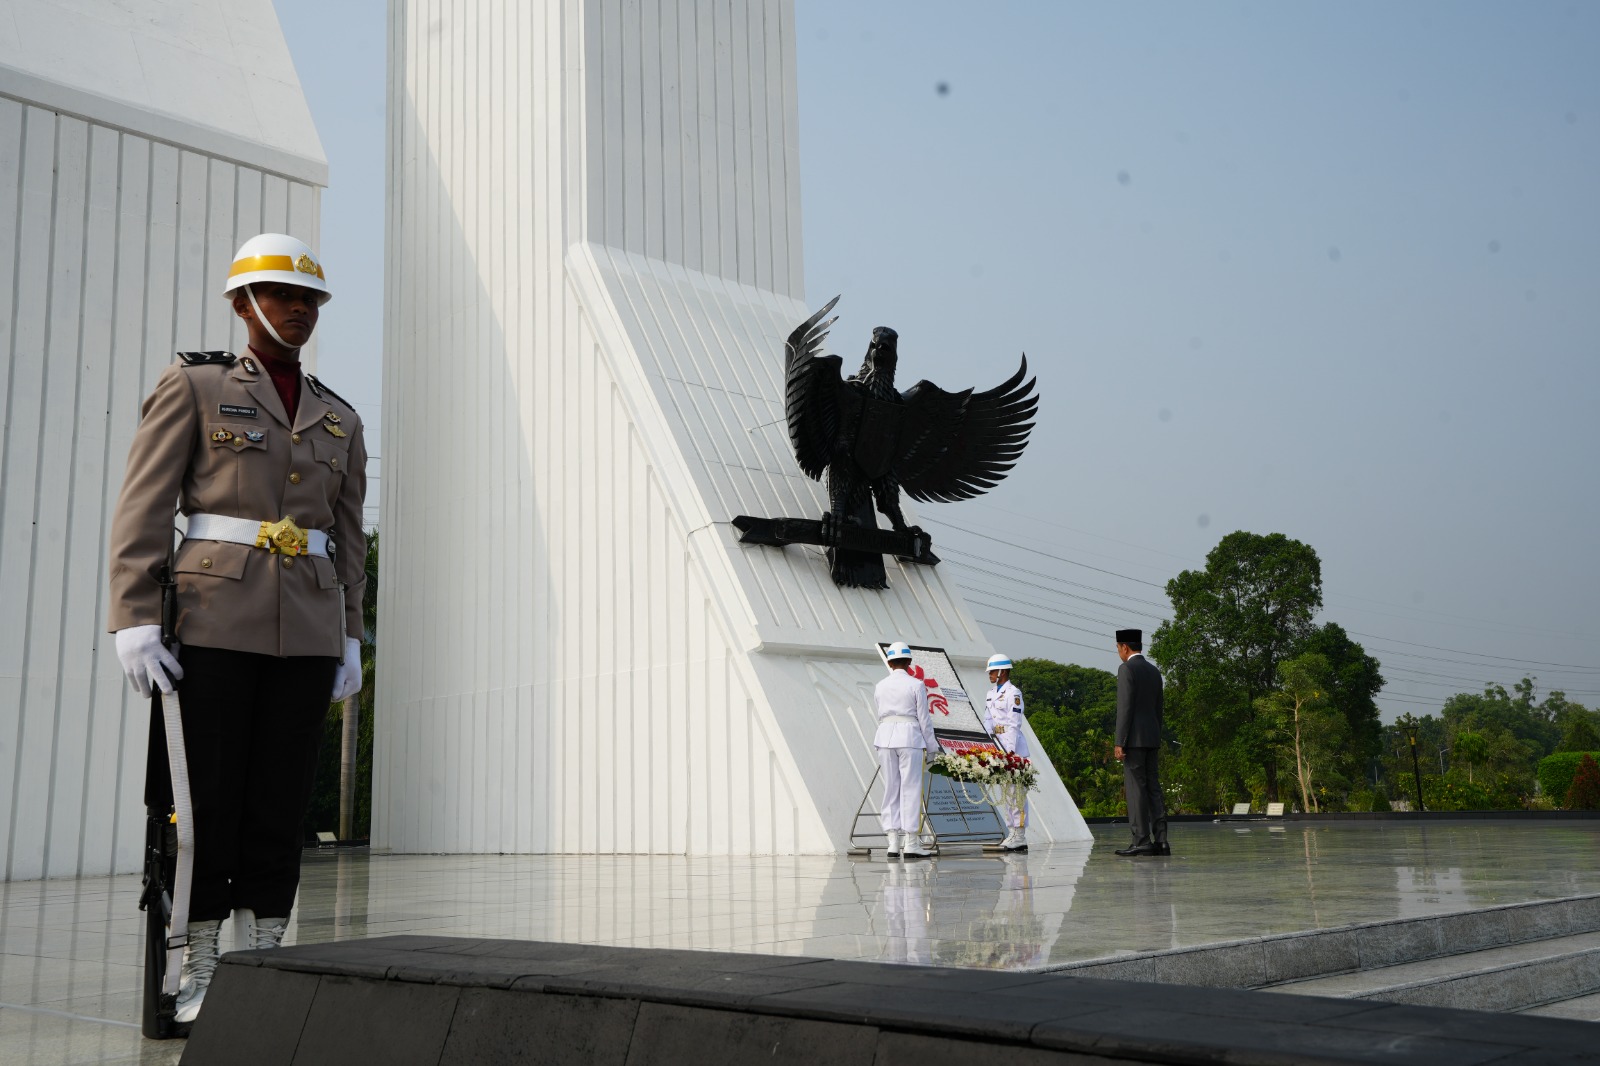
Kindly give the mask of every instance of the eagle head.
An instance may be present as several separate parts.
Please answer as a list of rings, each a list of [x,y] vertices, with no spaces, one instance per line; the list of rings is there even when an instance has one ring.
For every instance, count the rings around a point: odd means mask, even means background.
[[[897,332],[891,328],[881,326],[875,328],[861,367],[855,376],[856,380],[886,394],[892,388],[897,360]]]
[[[897,332],[892,328],[881,326],[874,328],[866,357],[867,364],[874,369],[882,368],[892,371],[897,360]]]

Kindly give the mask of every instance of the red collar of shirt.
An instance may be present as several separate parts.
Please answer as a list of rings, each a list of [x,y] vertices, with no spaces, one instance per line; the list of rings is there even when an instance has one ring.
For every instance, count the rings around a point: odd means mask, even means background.
[[[284,359],[263,353],[252,346],[250,350],[259,359],[269,375],[280,398],[291,423],[295,420],[301,392],[301,368],[298,361]]]

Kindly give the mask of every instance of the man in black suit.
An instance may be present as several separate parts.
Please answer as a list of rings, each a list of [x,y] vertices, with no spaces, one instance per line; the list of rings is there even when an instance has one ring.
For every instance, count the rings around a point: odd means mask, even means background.
[[[1116,632],[1117,652],[1122,663],[1117,675],[1117,711],[1114,755],[1124,762],[1124,779],[1132,841],[1129,847],[1116,851],[1121,856],[1169,856],[1165,806],[1158,768],[1163,706],[1163,681],[1159,669],[1142,654],[1142,631],[1128,628]]]

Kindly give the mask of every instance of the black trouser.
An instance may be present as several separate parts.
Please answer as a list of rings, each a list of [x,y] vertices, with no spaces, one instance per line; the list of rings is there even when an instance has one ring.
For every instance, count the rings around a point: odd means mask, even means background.
[[[1124,767],[1125,787],[1130,827],[1134,844],[1153,843],[1165,843],[1167,836],[1166,812],[1158,768],[1159,749],[1154,747],[1124,747]]]
[[[310,796],[338,660],[324,657],[282,657],[185,645],[178,656],[185,675],[179,687],[195,825],[194,873],[189,920],[223,920],[236,908],[250,908],[260,917],[288,917],[298,888],[303,821]]]

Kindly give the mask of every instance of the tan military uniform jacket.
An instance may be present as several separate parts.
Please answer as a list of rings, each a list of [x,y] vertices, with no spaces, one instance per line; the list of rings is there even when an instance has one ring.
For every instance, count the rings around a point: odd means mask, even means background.
[[[290,515],[301,528],[329,531],[336,539],[335,561],[315,556],[277,555],[243,544],[186,539],[176,553],[178,640],[184,644],[284,656],[343,656],[345,636],[362,636],[361,605],[365,582],[365,539],[362,527],[366,457],[361,419],[348,405],[303,378],[297,416],[292,425],[268,374],[253,357],[230,365],[168,366],[143,406],[111,532],[109,630],[161,622],[158,575],[168,556],[176,503],[184,514],[208,513],[255,520],[276,520]]]

